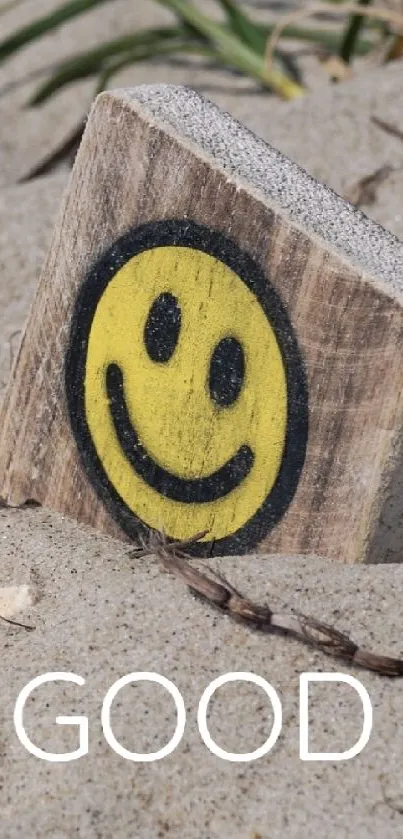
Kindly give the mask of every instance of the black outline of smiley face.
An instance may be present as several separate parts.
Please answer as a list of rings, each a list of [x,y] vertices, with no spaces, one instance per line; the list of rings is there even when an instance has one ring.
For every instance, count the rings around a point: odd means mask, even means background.
[[[196,555],[221,555],[247,552],[254,548],[281,519],[293,499],[304,463],[308,437],[308,390],[304,365],[295,335],[286,310],[278,294],[256,262],[223,234],[191,221],[175,219],[149,223],[134,229],[120,237],[96,262],[87,275],[79,291],[74,309],[65,366],[65,385],[70,422],[83,465],[93,487],[113,517],[132,539],[151,530],[123,501],[106,475],[94,445],[86,420],[84,386],[88,340],[97,305],[107,285],[129,259],[149,249],[166,246],[190,247],[210,255],[224,263],[244,282],[257,298],[275,334],[282,357],[287,383],[287,426],[282,462],[274,485],[263,503],[249,521],[233,534],[210,542],[198,542],[191,550]],[[129,439],[129,444],[121,447],[134,469],[140,460],[130,456],[130,449],[134,446],[140,459],[145,455],[151,466],[156,465],[152,457],[142,448],[130,419],[126,415],[122,375],[119,366],[111,364],[108,369],[107,387],[112,416],[118,440]],[[231,472],[231,461],[215,473],[221,479],[211,485],[226,487],[229,494],[250,470],[254,453],[245,445],[234,457],[239,469]],[[197,495],[207,478],[188,482],[189,496],[178,499],[185,503],[204,499]],[[172,475],[178,491],[182,478]],[[226,491],[221,489],[215,497],[221,497]]]

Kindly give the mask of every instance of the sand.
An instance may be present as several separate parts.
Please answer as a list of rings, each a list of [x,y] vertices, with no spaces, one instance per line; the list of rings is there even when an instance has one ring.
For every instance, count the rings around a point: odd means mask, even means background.
[[[403,835],[403,759],[401,683],[347,667],[290,639],[253,634],[190,595],[179,582],[162,573],[154,560],[133,561],[128,547],[42,509],[0,510],[0,601],[5,607],[15,597],[26,604],[16,617],[35,627],[34,632],[1,624],[3,673],[1,689],[0,796],[2,837],[32,836],[69,837],[186,837],[198,839],[266,839],[328,834],[332,837],[395,837]],[[377,189],[375,201],[363,211],[402,239],[403,217],[401,206],[403,142],[385,134],[370,121],[374,114],[403,129],[400,106],[402,62],[330,89],[318,75],[316,91],[305,101],[286,105],[272,98],[259,96],[251,83],[223,71],[156,63],[139,67],[116,79],[119,86],[165,81],[193,85],[339,193],[386,164],[395,169]],[[33,82],[0,98],[0,268],[0,386],[4,386],[37,280],[68,173],[66,169],[27,185],[16,185],[16,179],[56,144],[88,108],[93,87],[86,81],[37,111],[20,110]],[[359,643],[393,655],[403,655],[400,627],[403,569],[401,565],[345,567],[313,557],[226,557],[215,563],[240,590],[277,609],[297,609],[337,625]],[[105,742],[100,725],[101,702],[113,681],[135,670],[154,671],[173,681],[184,697],[187,719],[184,737],[174,754],[155,763],[132,763],[115,754]],[[197,705],[204,690],[214,678],[230,671],[251,671],[267,679],[278,692],[283,708],[283,732],[267,757],[248,763],[227,762],[211,754],[201,740],[196,723]],[[299,759],[299,676],[309,671],[351,674],[366,687],[374,709],[373,730],[364,752],[349,761],[312,762]],[[118,0],[82,23],[67,24],[57,35],[20,53],[4,70],[1,85],[99,38],[114,37],[129,27],[167,21],[171,18],[153,3]],[[215,739],[224,749],[242,752],[255,750],[267,738],[274,717],[260,689],[240,683],[222,688],[212,705],[208,723]],[[116,735],[128,749],[151,752],[165,745],[175,727],[174,705],[162,688],[148,684],[124,689],[114,704],[112,723]],[[360,737],[363,709],[356,693],[347,685],[318,685],[311,687],[311,748],[316,751],[345,751]],[[28,734],[41,748],[57,751],[77,749],[77,729],[55,726],[57,714],[89,716],[89,755],[71,763],[51,764],[29,754],[16,737],[12,717],[17,695],[30,679],[49,671],[71,671],[85,678],[85,686],[61,685],[40,688],[24,714]],[[1,20],[4,31],[56,3],[29,0]]]
[[[2,626],[4,675],[0,697],[2,713],[2,836],[103,837],[115,836],[224,838],[249,839],[315,835],[375,837],[400,836],[402,793],[401,683],[344,666],[291,640],[249,632],[188,594],[180,582],[161,572],[154,560],[134,562],[128,548],[45,511],[35,509],[0,514],[1,575],[5,585],[32,585],[40,600],[24,614],[24,621],[37,627],[34,632]],[[403,566],[347,567],[319,559],[284,557],[232,558],[213,561],[242,592],[278,608],[303,610],[348,629],[356,640],[394,654],[402,653],[399,616],[403,584]],[[283,709],[283,729],[276,746],[265,758],[249,763],[231,763],[209,753],[198,732],[195,714],[203,692],[212,680],[231,671],[250,671],[266,679],[277,690]],[[170,679],[181,691],[188,715],[184,736],[175,753],[155,763],[132,763],[115,754],[105,742],[100,725],[101,706],[107,691],[116,680],[134,671],[153,671]],[[347,762],[299,760],[299,677],[302,672],[351,674],[367,689],[375,717],[369,743],[361,754]],[[221,688],[210,706],[209,729],[218,745],[230,752],[252,752],[266,740],[274,720],[271,706],[260,688],[240,682]],[[115,736],[129,750],[140,752],[158,751],[171,739],[176,723],[173,702],[162,688],[151,683],[124,688],[114,704],[111,718]],[[353,688],[347,685],[313,685],[310,690],[310,749],[316,752],[343,751],[355,744],[362,730],[362,703]],[[61,684],[39,687],[24,714],[25,727],[34,744],[49,751],[72,751],[78,746],[77,729],[55,727],[58,714],[88,716],[90,733],[89,755],[71,763],[51,764],[29,754],[17,740],[11,717],[18,694],[31,679],[51,671],[70,671],[86,679],[83,687]]]

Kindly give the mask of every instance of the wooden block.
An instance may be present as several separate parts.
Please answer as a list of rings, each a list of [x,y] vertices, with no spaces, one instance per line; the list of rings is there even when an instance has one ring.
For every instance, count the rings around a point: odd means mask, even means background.
[[[390,558],[387,533],[381,526],[388,503],[393,502],[396,522],[403,522],[401,435],[403,416],[403,245],[230,118],[190,90],[149,86],[100,95],[92,110],[0,415],[0,498],[14,506],[32,499],[117,537],[132,538],[150,528],[162,529],[173,539],[184,539],[207,529],[200,551],[218,554],[260,551],[318,554],[348,562]]]

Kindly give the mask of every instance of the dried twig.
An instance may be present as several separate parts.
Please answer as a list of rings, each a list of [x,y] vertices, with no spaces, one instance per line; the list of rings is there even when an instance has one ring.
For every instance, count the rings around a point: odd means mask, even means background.
[[[343,197],[355,206],[369,206],[375,202],[377,195],[377,187],[394,172],[399,170],[402,167],[393,167],[389,165],[383,165],[374,172],[360,180],[346,191]],[[394,126],[374,115],[371,118],[371,122],[387,133],[403,141],[403,132]]]
[[[35,627],[30,625],[27,625],[23,623],[15,621],[9,618],[0,615],[0,620],[10,625],[17,627],[22,628],[28,631],[31,631],[35,629]]]
[[[343,197],[356,207],[365,206],[369,206],[376,202],[377,194],[377,188],[388,178],[391,173],[395,171],[394,167],[387,165],[383,165],[374,172],[367,176],[361,179],[346,190]]]
[[[8,586],[0,587],[0,603],[1,607],[0,620],[9,625],[30,631],[36,628],[19,621],[15,620],[13,616],[20,611],[34,604],[38,601],[39,597],[34,587],[30,585],[26,585],[12,586]]]
[[[398,138],[398,139],[403,140],[403,132],[387,122],[375,116],[371,116],[371,121],[387,133]]]
[[[66,162],[72,167],[75,157],[79,147],[85,126],[85,120],[81,120],[78,125],[57,148],[48,155],[33,168],[21,177],[18,181],[19,184],[26,183],[34,179],[48,174],[54,170],[59,164]]]
[[[280,18],[274,27],[266,45],[265,57],[266,67],[270,69],[273,62],[274,51],[281,36],[289,25],[316,14],[326,12],[338,15],[343,15],[352,13],[367,18],[385,21],[395,25],[403,32],[403,15],[395,11],[384,8],[369,8],[361,6],[357,3],[351,2],[345,2],[338,7],[333,4],[317,1],[307,6],[302,9],[298,9],[284,15]]]
[[[153,532],[146,541],[142,541],[140,547],[131,551],[129,555],[138,558],[154,555],[160,561],[164,569],[178,577],[194,592],[236,620],[260,631],[269,633],[278,632],[289,634],[331,656],[341,658],[354,665],[389,676],[403,676],[403,660],[395,659],[379,655],[361,648],[346,635],[329,625],[302,614],[276,614],[268,607],[258,605],[243,596],[221,575],[204,565],[210,574],[203,573],[191,563],[192,558],[186,553],[186,549],[204,537],[206,533],[199,533],[186,542],[168,542],[164,534]]]

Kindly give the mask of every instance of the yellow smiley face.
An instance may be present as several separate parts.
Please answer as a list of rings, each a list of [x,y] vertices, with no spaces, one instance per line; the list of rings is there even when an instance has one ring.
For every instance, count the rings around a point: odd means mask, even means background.
[[[67,395],[71,422],[86,471],[100,496],[130,536],[145,527],[163,531],[170,538],[187,540],[197,532],[207,531],[201,550],[232,553],[254,547],[282,516],[294,494],[304,460],[307,432],[307,398],[303,364],[283,305],[254,261],[220,234],[187,221],[153,223],[125,235],[102,258],[90,272],[77,299],[66,366]]]

